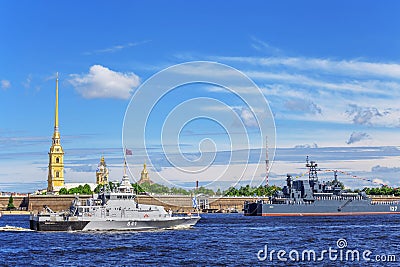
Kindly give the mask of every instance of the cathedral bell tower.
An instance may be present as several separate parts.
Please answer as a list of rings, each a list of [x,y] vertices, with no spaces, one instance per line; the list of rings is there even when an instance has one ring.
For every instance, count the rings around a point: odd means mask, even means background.
[[[150,180],[149,174],[147,170],[147,166],[146,163],[144,163],[142,172],[141,173],[141,177],[139,181],[138,182],[139,185],[145,183],[154,184],[154,182]]]
[[[58,74],[57,72],[56,85],[55,112],[54,131],[52,139],[52,144],[50,148],[49,154],[48,177],[48,183],[47,192],[58,192],[64,185],[64,165],[63,158],[64,154],[63,149],[60,143],[60,138],[58,118]]]
[[[105,156],[102,156],[100,162],[96,171],[96,184],[98,185],[102,184],[100,185],[108,184],[108,179],[109,171],[106,164],[104,157]]]

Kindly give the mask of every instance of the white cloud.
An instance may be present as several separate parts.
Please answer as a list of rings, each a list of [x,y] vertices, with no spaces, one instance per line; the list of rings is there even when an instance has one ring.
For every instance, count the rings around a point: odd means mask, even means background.
[[[316,104],[312,101],[303,99],[295,99],[293,100],[289,100],[285,102],[285,107],[289,110],[304,113],[317,114],[321,114],[322,112],[321,108]]]
[[[390,127],[400,127],[400,110],[398,109],[387,108],[383,110],[380,110],[374,107],[362,107],[355,104],[350,104],[347,109],[346,113],[353,122],[355,124],[372,126],[376,125]]]
[[[23,86],[28,89],[29,88],[30,88],[32,80],[32,74],[29,74],[25,82],[22,82]]]
[[[276,116],[287,119],[328,122],[347,124],[351,123],[359,125],[394,127],[400,127],[400,109],[397,108],[398,104],[396,100],[400,97],[400,83],[399,78],[391,79],[400,72],[400,64],[367,62],[367,61],[346,60],[338,61],[325,59],[294,57],[295,58],[283,57],[260,58],[244,57],[219,57],[226,60],[241,63],[243,71],[261,85],[263,92]],[[357,103],[363,103],[363,106],[368,107],[350,114],[349,107]],[[255,93],[242,87],[240,93],[253,94]],[[213,89],[214,93],[223,90]],[[385,69],[383,73],[380,68]]]
[[[2,80],[0,81],[1,87],[2,89],[6,89],[10,87],[11,85],[10,81],[6,80]]]
[[[110,47],[93,51],[94,52],[85,52],[84,55],[88,55],[106,53],[113,53],[121,50],[124,49],[136,46],[147,43],[150,41],[148,40],[144,40],[146,41],[134,42],[129,43],[118,45],[117,45]]]
[[[277,66],[295,68],[301,70],[318,70],[318,72],[334,73],[336,74],[356,76],[371,76],[384,77],[396,79],[399,79],[400,75],[400,64],[392,63],[370,62],[354,60],[336,60],[316,58],[294,57],[220,57],[214,57],[215,60],[226,61],[246,63],[254,65],[269,66]]]
[[[367,133],[363,132],[353,132],[346,143],[348,144],[352,144],[360,141],[365,139],[369,139],[370,137]]]
[[[296,85],[298,86],[319,88],[319,90],[323,89],[327,89],[335,92],[339,91],[343,92],[362,93],[366,93],[388,95],[390,94],[390,92],[386,92],[383,90],[389,86],[392,88],[400,88],[400,85],[396,83],[384,83],[377,81],[366,81],[368,82],[352,81],[349,82],[345,81],[330,81],[321,76],[317,79],[311,78],[306,75],[296,74],[291,74],[283,72],[278,73],[267,71],[261,71],[248,71],[244,72],[253,79],[264,80],[270,83],[274,81],[278,81],[279,83]]]
[[[272,46],[268,43],[264,41],[260,40],[255,37],[252,37],[253,42],[251,46],[255,49],[259,51],[264,52],[271,54],[279,54],[283,52],[278,48]]]
[[[400,167],[389,167],[378,165],[375,166],[371,168],[371,172],[375,172],[392,173],[400,173]]]
[[[318,145],[315,143],[311,144],[303,144],[294,146],[295,149],[305,149],[314,148],[318,148]]]
[[[78,74],[71,74],[71,78],[69,81],[75,88],[75,90],[85,98],[111,98],[128,99],[131,95],[132,90],[140,84],[140,79],[135,73],[124,73],[116,72],[100,65],[94,65],[90,67],[89,73],[80,75]]]
[[[241,119],[245,126],[250,127],[258,127],[259,125],[256,120],[254,114],[247,108],[240,108],[242,109],[238,110],[237,111]]]

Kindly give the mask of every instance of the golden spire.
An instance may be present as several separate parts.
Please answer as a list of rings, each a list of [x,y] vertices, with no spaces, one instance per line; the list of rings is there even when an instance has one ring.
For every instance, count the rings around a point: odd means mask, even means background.
[[[60,188],[64,187],[64,163],[63,159],[64,153],[62,147],[60,143],[60,135],[58,125],[59,127],[58,116],[58,74],[57,72],[56,79],[55,115],[54,126],[54,131],[52,139],[52,146],[50,147],[49,156],[48,179],[48,192],[58,192]]]
[[[57,71],[56,78],[56,93],[55,114],[55,118],[54,131],[57,132],[58,132],[58,125],[59,127],[58,122],[58,73]]]

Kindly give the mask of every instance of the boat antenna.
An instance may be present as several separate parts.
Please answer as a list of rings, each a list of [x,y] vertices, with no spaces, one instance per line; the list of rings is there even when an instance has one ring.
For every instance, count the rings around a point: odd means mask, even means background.
[[[269,185],[269,163],[268,148],[268,138],[266,135],[266,161],[265,159],[266,167],[266,187],[270,186]]]

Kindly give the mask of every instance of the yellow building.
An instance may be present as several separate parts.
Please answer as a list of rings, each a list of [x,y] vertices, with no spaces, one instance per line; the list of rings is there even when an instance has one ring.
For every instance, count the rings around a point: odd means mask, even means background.
[[[58,74],[57,72],[56,85],[55,113],[54,130],[52,140],[52,144],[50,148],[49,154],[48,177],[48,183],[47,192],[58,192],[64,185],[64,165],[63,158],[64,154],[63,149],[60,143],[60,138],[58,118]]]
[[[147,170],[147,166],[145,162],[144,165],[143,169],[141,173],[141,177],[139,181],[138,182],[139,185],[145,183],[153,184],[155,183],[151,181],[149,175],[148,171]]]
[[[104,157],[102,155],[100,162],[96,171],[96,183],[97,185],[102,184],[100,185],[108,184],[108,179],[109,171],[106,164]]]

